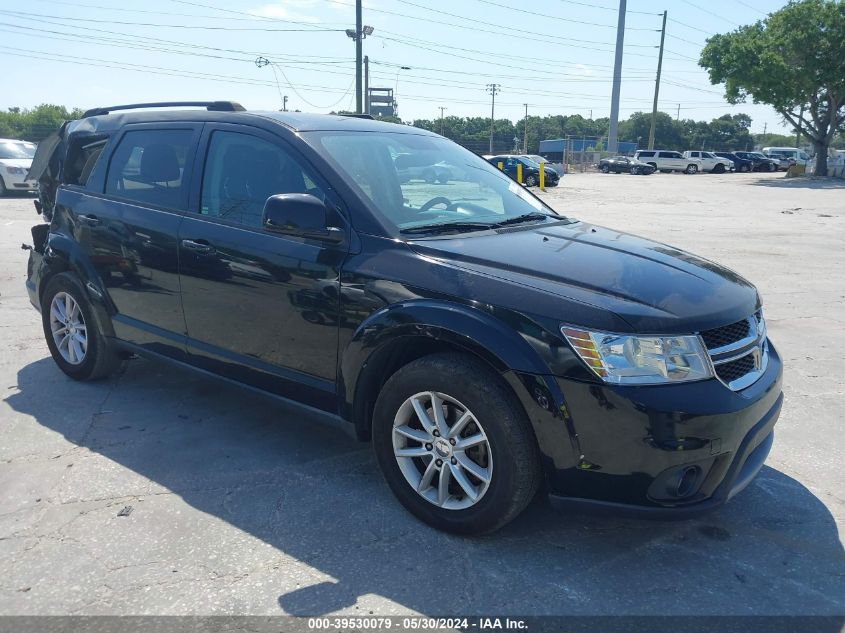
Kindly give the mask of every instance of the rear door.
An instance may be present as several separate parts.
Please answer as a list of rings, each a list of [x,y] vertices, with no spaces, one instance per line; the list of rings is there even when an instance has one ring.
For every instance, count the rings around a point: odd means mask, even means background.
[[[328,200],[329,187],[287,142],[265,131],[245,125],[208,124],[205,129],[197,162],[198,182],[193,191],[190,211],[179,229],[181,283],[190,362],[205,369],[329,411],[335,407],[340,290],[339,271],[348,249],[349,226],[338,212],[332,223],[344,227],[348,238],[339,245],[268,232],[261,227],[264,202],[272,195],[283,193],[309,193]]]
[[[113,320],[116,335],[122,339],[153,351],[177,358],[185,357],[185,329],[181,303],[177,259],[176,235],[187,204],[193,160],[202,124],[172,123],[131,125],[126,127],[109,143],[108,156],[92,170],[89,165],[82,166],[82,178],[96,182],[89,194],[73,194],[74,187],[62,192],[56,203],[67,200],[68,194],[76,196],[71,203],[76,221],[76,238],[96,270],[116,310]]]
[[[677,152],[664,151],[659,153],[660,163],[661,168],[670,169],[684,169],[687,164],[687,159],[684,159],[682,155]]]

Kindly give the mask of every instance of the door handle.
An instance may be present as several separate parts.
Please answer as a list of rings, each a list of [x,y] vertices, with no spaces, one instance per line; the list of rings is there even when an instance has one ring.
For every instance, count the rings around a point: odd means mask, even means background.
[[[86,224],[93,226],[100,224],[100,219],[96,215],[90,214],[79,215],[79,219]]]
[[[215,250],[209,243],[204,240],[191,240],[185,239],[180,242],[184,248],[194,251],[199,254],[212,254]]]

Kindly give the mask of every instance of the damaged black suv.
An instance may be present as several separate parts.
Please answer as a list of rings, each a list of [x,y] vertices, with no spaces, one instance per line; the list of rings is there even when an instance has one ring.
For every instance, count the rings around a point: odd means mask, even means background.
[[[560,499],[683,517],[719,505],[746,487],[768,455],[782,402],[780,358],[767,337],[760,299],[754,287],[734,272],[674,248],[563,216],[492,165],[448,140],[420,129],[346,116],[248,112],[231,102],[132,105],[97,109],[66,125],[40,145],[32,168],[41,192],[37,207],[48,222],[35,226],[26,282],[32,304],[41,312],[47,344],[58,367],[75,380],[104,378],[129,356],[144,355],[198,369],[348,420],[362,440],[371,439],[387,483],[408,511],[437,528],[464,533],[490,532],[514,518],[539,491]],[[399,178],[397,156],[405,168],[437,165],[451,173],[444,183]]]

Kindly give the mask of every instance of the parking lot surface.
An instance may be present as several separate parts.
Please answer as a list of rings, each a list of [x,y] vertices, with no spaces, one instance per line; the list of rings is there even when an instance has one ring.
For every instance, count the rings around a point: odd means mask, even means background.
[[[504,530],[483,538],[461,538],[436,532],[413,519],[393,498],[377,470],[371,450],[335,423],[229,385],[145,360],[130,361],[120,377],[82,385],[64,377],[49,357],[38,315],[29,305],[24,287],[26,255],[20,248],[37,218],[30,198],[0,198],[0,613],[5,614],[463,614],[812,614],[845,616],[845,559],[840,532],[845,526],[845,353],[845,181],[786,180],[781,174],[624,175],[572,174],[543,196],[553,207],[576,217],[678,246],[733,268],[759,286],[771,336],[785,362],[785,404],[768,464],[753,484],[723,508],[702,518],[680,522],[653,522],[615,516],[594,516],[536,503]]]

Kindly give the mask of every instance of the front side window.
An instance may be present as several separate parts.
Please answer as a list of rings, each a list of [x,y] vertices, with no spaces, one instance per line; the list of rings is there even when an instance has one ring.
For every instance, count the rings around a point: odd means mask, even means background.
[[[558,221],[562,218],[493,165],[451,141],[432,136],[394,132],[306,132],[305,139],[323,153],[336,170],[354,184],[387,224],[396,232],[409,232],[453,223],[465,227],[471,223],[476,228],[482,228],[528,215],[535,221],[546,221],[550,215]],[[514,164],[516,159],[509,157],[506,162]]]
[[[260,228],[265,201],[271,196],[284,193],[310,193],[324,200],[324,195],[308,172],[284,149],[259,137],[235,132],[217,131],[212,134],[207,154],[203,178],[200,214],[222,219],[253,228]]]
[[[193,132],[189,130],[168,129],[164,130],[141,130],[127,132],[120,141],[111,158],[106,184],[106,193],[146,205],[171,209],[185,209],[187,184],[182,182],[186,161],[192,147]]]

